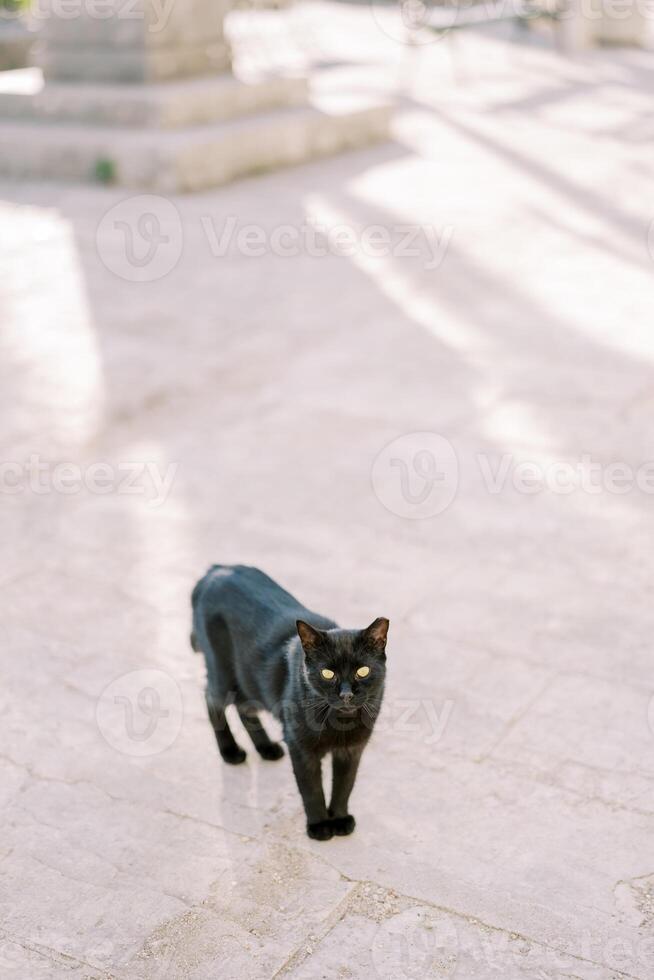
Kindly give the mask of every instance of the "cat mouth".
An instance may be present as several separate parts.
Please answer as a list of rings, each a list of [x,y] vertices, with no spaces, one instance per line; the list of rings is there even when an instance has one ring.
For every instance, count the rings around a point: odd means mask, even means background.
[[[358,709],[358,705],[348,705],[350,706],[342,705],[336,705],[335,709],[337,713],[347,715],[352,715],[356,713]]]

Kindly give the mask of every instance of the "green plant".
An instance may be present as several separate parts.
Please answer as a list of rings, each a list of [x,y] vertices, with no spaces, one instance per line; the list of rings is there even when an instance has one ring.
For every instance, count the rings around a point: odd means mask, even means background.
[[[27,11],[30,4],[30,0],[0,0],[0,16],[4,13],[14,14]]]
[[[109,184],[114,182],[116,178],[116,169],[114,161],[108,158],[99,158],[95,164],[95,179],[104,184]]]

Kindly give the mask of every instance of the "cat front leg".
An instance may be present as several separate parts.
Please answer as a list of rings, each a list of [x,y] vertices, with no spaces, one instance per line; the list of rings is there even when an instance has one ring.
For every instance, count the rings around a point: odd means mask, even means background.
[[[355,828],[356,823],[354,817],[348,813],[348,802],[355,780],[362,752],[358,749],[344,752],[334,751],[332,758],[333,775],[332,786],[332,793],[329,811],[333,832],[337,835],[342,836],[349,835]]]
[[[304,751],[297,745],[289,744],[289,751],[298,788],[303,801],[307,823],[307,833],[309,837],[319,840],[329,840],[333,835],[334,831],[327,812],[322,782],[321,759],[317,754]]]

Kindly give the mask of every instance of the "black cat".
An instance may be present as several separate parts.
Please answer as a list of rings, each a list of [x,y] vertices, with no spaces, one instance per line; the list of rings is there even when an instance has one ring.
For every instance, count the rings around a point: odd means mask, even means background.
[[[193,615],[192,647],[204,653],[207,669],[206,701],[222,759],[231,764],[243,763],[247,754],[235,741],[225,716],[225,708],[233,702],[258,752],[266,760],[278,759],[284,754],[281,745],[270,740],[257,714],[264,708],[280,719],[305,810],[308,836],[321,840],[353,832],[356,820],[348,812],[348,802],[362,754],[380,709],[385,681],[385,648],[389,620],[379,617],[365,630],[343,630],[327,618],[309,611],[265,574],[253,567],[213,565],[196,586],[192,593]],[[333,776],[331,802],[327,809],[322,786],[321,760],[328,752],[332,752]]]

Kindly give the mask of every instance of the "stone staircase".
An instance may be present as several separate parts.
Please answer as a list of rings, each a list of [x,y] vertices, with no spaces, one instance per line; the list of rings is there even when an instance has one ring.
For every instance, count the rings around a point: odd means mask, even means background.
[[[0,73],[0,176],[27,179],[101,180],[130,187],[170,193],[201,190],[244,176],[302,162],[387,138],[391,108],[340,93],[312,102],[305,79],[273,77],[247,84],[227,71],[218,74],[145,83],[84,83],[43,79],[39,68]]]

